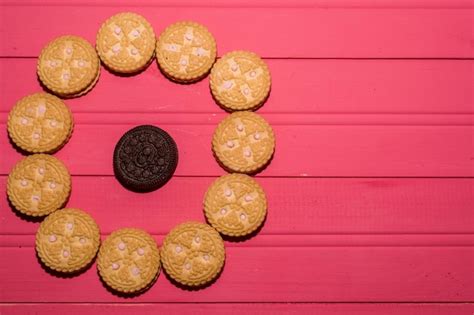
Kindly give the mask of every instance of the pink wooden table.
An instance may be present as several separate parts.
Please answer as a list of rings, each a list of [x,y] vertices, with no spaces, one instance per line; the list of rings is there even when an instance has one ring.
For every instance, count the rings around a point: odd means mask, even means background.
[[[95,34],[102,21],[116,12],[130,10],[143,14],[153,25],[157,33],[176,20],[191,19],[206,24],[217,39],[219,55],[234,49],[254,50],[266,59],[273,77],[272,93],[267,103],[259,112],[272,123],[278,140],[274,162],[257,177],[269,197],[269,215],[259,235],[243,243],[227,242],[227,261],[221,277],[208,289],[190,292],[173,286],[162,274],[153,288],[137,298],[123,299],[110,294],[100,283],[94,266],[80,276],[69,279],[57,278],[44,271],[36,260],[33,244],[38,223],[18,218],[7,204],[5,195],[0,200],[0,314],[56,313],[147,314],[167,313],[190,314],[234,313],[403,314],[474,314],[474,294],[474,2],[467,0],[340,0],[256,1],[248,0],[166,1],[133,0],[16,1],[0,0],[0,191],[5,191],[7,173],[21,156],[10,146],[5,127],[8,111],[21,96],[41,90],[35,75],[36,57],[46,42],[61,34],[77,34],[95,43]],[[56,155],[65,162],[73,175],[73,192],[68,205],[85,209],[98,221],[104,236],[119,227],[134,226],[150,231],[159,243],[172,226],[186,220],[204,220],[201,205],[204,191],[214,178],[224,173],[211,155],[210,142],[215,125],[226,115],[212,100],[206,79],[194,85],[177,85],[163,78],[154,62],[143,74],[128,78],[115,76],[104,70],[95,89],[87,96],[67,101],[73,111],[76,124],[72,140]],[[112,149],[122,133],[134,125],[152,123],[168,130],[178,143],[181,158],[174,178],[164,188],[149,194],[134,194],[122,188],[112,175]]]

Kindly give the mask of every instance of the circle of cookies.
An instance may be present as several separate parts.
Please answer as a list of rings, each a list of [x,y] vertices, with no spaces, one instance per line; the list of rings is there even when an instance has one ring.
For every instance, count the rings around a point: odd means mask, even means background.
[[[21,213],[32,216],[43,216],[49,214],[63,206],[66,202],[69,196],[71,189],[71,177],[65,165],[58,159],[50,155],[42,154],[34,154],[23,159],[18,162],[8,176],[7,187],[7,191],[8,197],[13,206]]]
[[[270,91],[271,81],[270,73],[267,65],[258,55],[252,52],[244,51],[235,51],[224,54],[216,63],[212,69],[210,76],[210,86],[212,94],[216,101],[225,109],[229,111],[248,110],[254,110],[261,106],[267,98]]]
[[[234,172],[251,174],[260,170],[271,160],[275,146],[275,140],[273,131],[271,127],[262,117],[255,113],[244,111],[242,112],[234,112],[221,121],[214,132],[212,143],[212,149],[216,157],[223,167]]]
[[[48,93],[40,92],[24,97],[18,101],[9,113],[7,127],[10,138],[18,147],[25,151],[32,153],[51,153],[56,151],[62,147],[69,139],[72,133],[73,127],[73,120],[71,112],[62,100]]]
[[[176,23],[169,26],[161,33],[157,41],[156,50],[156,56],[159,67],[167,77],[178,82],[187,83],[198,81],[208,74],[216,59],[217,53],[216,43],[214,38],[207,28],[200,24],[193,22],[186,21]]]
[[[215,229],[221,233],[226,235],[235,237],[248,235],[258,229],[266,216],[267,204],[265,193],[257,181],[247,175],[241,174],[229,174],[220,177],[213,183],[207,191],[204,198],[204,210],[206,218]]]
[[[76,97],[87,93],[94,85],[97,82],[100,71],[100,62],[96,52],[92,45],[84,39],[80,37],[71,35],[67,35],[56,38],[52,41],[42,50],[38,60],[37,71],[39,78],[46,88],[55,94],[64,97]]]
[[[178,225],[164,239],[161,260],[159,250],[153,238],[143,230],[127,228],[114,231],[100,247],[100,235],[98,226],[90,216],[78,209],[59,209],[67,202],[71,189],[71,178],[63,163],[50,155],[35,154],[18,162],[8,177],[7,186],[8,199],[17,210],[31,216],[49,215],[40,226],[36,235],[36,248],[38,256],[47,267],[60,272],[72,273],[83,269],[89,265],[99,250],[97,269],[105,284],[116,291],[126,293],[141,293],[153,284],[160,272],[160,260],[171,278],[185,286],[200,286],[209,283],[219,275],[225,263],[224,243],[218,231],[229,236],[245,236],[256,230],[265,219],[267,202],[263,191],[256,181],[246,175],[234,174],[224,176],[215,181],[206,194],[204,202],[206,219],[219,231],[206,224],[189,222]],[[166,28],[157,41],[151,26],[142,16],[132,13],[120,13],[104,21],[97,35],[97,51],[82,37],[69,35],[56,38],[43,49],[38,59],[37,72],[39,79],[46,89],[63,98],[76,97],[86,94],[94,87],[100,77],[100,60],[112,71],[122,73],[134,73],[145,69],[156,54],[158,64],[163,73],[172,80],[182,83],[196,82],[206,76],[215,62],[217,54],[216,43],[211,33],[202,25],[192,22],[178,22]],[[8,120],[8,133],[13,142],[25,151],[36,153],[53,152],[69,141],[73,127],[71,113],[61,100],[46,93],[37,93],[21,99],[11,111]],[[230,115],[219,124],[213,137],[212,148],[220,163],[229,170],[245,173],[253,173],[264,167],[273,156],[275,141],[272,129],[264,119],[252,112],[239,112]],[[263,104],[270,92],[271,79],[267,65],[253,52],[236,51],[224,55],[211,72],[211,92],[218,103],[227,110],[254,110]],[[176,151],[176,145],[172,138],[168,147],[161,145],[168,140],[151,133],[151,142],[144,138],[150,134],[133,136],[127,144],[123,139],[123,152],[116,150],[115,162],[122,171],[130,171],[131,164],[136,176],[150,177],[156,162],[162,167],[166,161],[165,155],[169,153],[169,167],[159,179],[152,179],[153,185],[160,181],[159,187],[167,181],[176,168],[177,153],[163,151]],[[140,132],[148,133],[154,126],[139,126]],[[137,191],[147,191],[150,186],[148,182]],[[133,161],[123,161],[128,153]]]
[[[124,228],[112,232],[103,242],[100,248],[98,256],[97,265],[99,273],[104,282],[111,288],[116,291],[124,293],[136,293],[145,290],[151,286],[157,277],[160,269],[160,253],[155,241],[148,233],[140,229],[132,228]]]
[[[206,224],[195,222],[187,222],[179,225],[172,229],[164,239],[161,252],[161,256],[163,267],[167,274],[176,281],[186,286],[201,286],[210,282],[218,276],[224,265],[225,255],[224,243],[218,232]]]
[[[133,73],[138,72],[146,68],[154,56],[156,43],[156,38],[152,27],[148,21],[143,17],[135,13],[127,12],[117,14],[106,20],[102,25],[97,35],[96,45],[97,51],[101,60],[110,70],[120,73]]]
[[[36,250],[41,261],[49,268],[60,272],[71,273],[79,271],[90,265],[96,254],[99,248],[100,240],[100,235],[99,228],[93,218],[84,211],[77,209],[70,209],[66,208],[55,212],[50,215],[41,223],[36,235]]]

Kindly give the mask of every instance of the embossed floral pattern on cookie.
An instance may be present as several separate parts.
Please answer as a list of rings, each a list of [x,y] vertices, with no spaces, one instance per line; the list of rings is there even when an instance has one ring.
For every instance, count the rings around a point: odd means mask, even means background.
[[[135,13],[126,12],[117,14],[109,18],[103,23],[97,35],[97,41],[96,48],[101,60],[107,67],[113,71],[121,73],[132,73],[137,72],[145,68],[153,58],[156,44],[156,38],[152,27],[148,21],[142,16]]]
[[[273,154],[275,145],[275,140],[273,131],[270,125],[257,113],[245,112],[236,112],[231,114],[219,123],[213,135],[212,146],[213,151],[220,162],[224,167],[232,171],[242,173],[255,173],[266,165],[270,160]]]
[[[55,212],[47,217],[41,224],[36,235],[36,249],[39,257],[46,266],[56,271],[70,273],[78,271],[88,266],[94,258],[99,248],[100,240],[99,228],[91,216],[79,209],[63,209]]]
[[[187,222],[177,226],[164,238],[162,249],[162,260],[163,266],[168,275],[181,284],[188,286],[200,286],[208,283],[215,279],[223,268],[225,257],[224,243],[218,232],[206,224],[195,222]]]
[[[190,22],[186,21],[173,24],[166,28],[160,35],[157,42],[156,55],[158,63],[165,75],[174,80],[181,82],[194,82],[204,77],[208,73],[215,61],[217,53],[216,43],[211,33],[204,26],[194,22]]]
[[[81,95],[92,86],[98,77],[100,66],[99,59],[95,50],[90,43],[81,37],[70,35],[59,37],[50,42],[42,51],[38,60],[37,72],[40,80],[51,92],[62,97],[72,97]]]
[[[240,174],[228,174],[217,179],[211,186],[206,193],[204,200],[204,211],[207,219],[214,228],[221,233],[230,236],[244,236],[249,234],[256,230],[262,223],[265,217],[267,209],[267,203],[265,193],[258,183],[248,175]]]
[[[73,127],[73,120],[71,112],[62,100],[50,94],[41,92],[24,97],[18,101],[9,113],[8,122],[8,132],[11,139],[17,146],[26,151],[33,153],[47,153],[56,151],[60,148],[67,142],[71,135]]]
[[[226,54],[218,60],[212,69],[210,77],[210,83],[211,91],[215,99],[221,106],[230,111],[245,110],[252,110],[260,107],[269,95],[271,83],[271,79],[269,70],[265,62],[256,53],[245,51],[235,51]]]
[[[34,216],[44,216],[62,207],[66,202],[69,196],[71,189],[71,178],[67,169],[63,163],[53,156],[42,154],[36,154],[27,157],[17,163],[8,176],[7,189],[7,193],[10,201],[17,210],[27,215]]]
[[[132,228],[124,228],[115,231],[108,237],[104,241],[99,252],[97,265],[101,277],[108,286],[117,291],[125,293],[133,293],[138,292],[147,288],[151,285],[158,275],[160,268],[160,254],[155,241],[148,233],[140,229]]]

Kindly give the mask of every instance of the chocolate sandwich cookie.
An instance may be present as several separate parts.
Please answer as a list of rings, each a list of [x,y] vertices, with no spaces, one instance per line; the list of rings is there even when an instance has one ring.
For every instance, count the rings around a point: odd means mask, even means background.
[[[125,133],[116,145],[113,158],[114,172],[116,177],[123,186],[130,190],[138,192],[147,192],[155,190],[164,185],[172,176],[177,166],[178,158],[178,153],[176,144],[167,132],[157,127],[149,125],[141,125],[130,130]]]

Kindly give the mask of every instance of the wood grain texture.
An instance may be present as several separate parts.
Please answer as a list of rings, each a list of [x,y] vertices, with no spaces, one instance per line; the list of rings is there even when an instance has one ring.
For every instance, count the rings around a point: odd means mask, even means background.
[[[474,1],[470,0],[365,0],[294,0],[290,2],[283,0],[272,0],[271,2],[266,0],[210,0],[206,1],[194,0],[160,0],[159,2],[154,0],[139,0],[131,2],[128,0],[72,0],[67,2],[70,4],[86,6],[94,5],[123,6],[150,7],[148,6],[161,7],[219,7],[230,8],[243,7],[248,8],[261,7],[270,8],[281,7],[286,8],[290,7],[297,8],[393,8],[401,8],[405,9],[414,8],[447,8],[468,9],[474,7]],[[13,0],[0,0],[0,5],[17,5],[25,5],[29,6],[34,5],[44,5],[51,6],[64,5],[65,3],[59,0],[24,0],[20,2]]]
[[[394,235],[407,235],[423,243],[422,236],[428,234],[424,244],[429,244],[429,237],[433,237],[433,245],[440,244],[434,234],[474,234],[474,196],[473,191],[474,179],[406,179],[294,178],[256,178],[266,192],[269,204],[268,215],[264,226],[258,237],[242,244],[251,245],[259,239],[260,235],[304,235],[308,238],[312,235],[345,236],[346,243],[355,235],[366,236],[360,240],[370,243],[370,238],[376,244],[389,233],[396,242]],[[165,234],[175,225],[185,220],[204,220],[202,204],[204,193],[214,178],[192,177],[174,177],[168,184],[158,191],[147,194],[138,194],[127,191],[113,177],[83,176],[75,176],[72,183],[72,194],[68,203],[69,207],[78,207],[90,213],[97,221],[103,233],[107,234],[118,228],[132,224],[145,229],[153,234]],[[34,235],[39,223],[28,222],[16,216],[7,203],[6,198],[0,198],[0,235]],[[0,180],[0,191],[5,191],[6,177],[2,176]],[[27,246],[24,242],[15,245]],[[389,239],[385,238],[390,246]]]
[[[7,2],[2,7],[0,56],[37,56],[47,40],[53,39],[58,33],[79,35],[94,43],[96,33],[100,25],[108,16],[121,11],[133,11],[144,15],[151,23],[157,33],[176,20],[194,20],[205,24],[216,37],[219,54],[236,49],[250,49],[265,57],[316,58],[472,58],[474,54],[473,36],[472,32],[473,10],[468,8],[464,9],[437,8],[429,9],[349,8],[287,7],[252,7],[176,6],[133,6],[128,2],[115,5],[111,2],[86,5],[76,2],[69,4],[58,2],[52,6],[29,5]],[[271,25],[270,30],[262,25]],[[86,16],[88,23],[83,23]]]
[[[175,287],[162,273],[152,288],[142,295],[133,299],[134,302],[326,302],[465,302],[474,300],[474,281],[472,271],[472,262],[474,262],[474,247],[283,247],[243,247],[226,247],[226,262],[223,273],[213,285],[203,290],[191,292]],[[0,252],[1,257],[15,257],[15,264],[11,264],[9,260],[0,260],[0,270],[9,270],[2,273],[3,283],[9,288],[0,293],[0,299],[5,302],[126,302],[127,300],[113,295],[104,288],[98,277],[95,265],[80,276],[68,279],[55,277],[44,271],[37,261],[34,247],[17,248],[1,247]]]
[[[122,299],[103,288],[94,266],[83,274],[69,279],[56,277],[43,270],[35,257],[34,236],[39,223],[18,216],[9,206],[5,195],[0,200],[0,314],[150,313],[209,314],[220,313],[389,314],[472,314],[474,297],[474,1],[466,0],[381,0],[310,0],[282,1],[219,0],[137,1],[124,0],[22,1],[0,0],[0,191],[5,191],[7,174],[21,155],[10,145],[6,131],[7,113],[20,97],[41,90],[35,74],[36,57],[46,42],[59,35],[69,33],[80,35],[93,42],[100,23],[115,12],[130,10],[146,15],[158,33],[167,25],[180,19],[192,19],[207,25],[216,37],[220,55],[234,49],[252,49],[264,57],[272,72],[272,96],[259,112],[273,125],[277,138],[277,152],[270,166],[256,177],[267,193],[269,203],[268,216],[259,234],[244,242],[226,241],[227,257],[224,273],[212,286],[200,291],[186,291],[172,285],[162,273],[153,289],[134,299]],[[73,191],[68,206],[86,209],[100,224],[102,238],[119,227],[132,226],[147,229],[159,244],[173,225],[188,220],[203,221],[202,197],[209,184],[224,171],[216,164],[209,147],[215,125],[227,115],[212,101],[207,79],[192,85],[178,85],[165,80],[154,62],[145,72],[129,78],[115,76],[104,70],[95,89],[84,97],[66,101],[74,113],[76,125],[72,140],[56,155],[65,162],[73,175]],[[113,177],[111,159],[115,142],[128,128],[145,123],[155,124],[169,131],[179,144],[180,160],[176,174],[164,188],[150,194],[134,194],[124,189]]]
[[[474,60],[347,60],[267,59],[272,77],[272,88],[271,95],[266,104],[257,112],[266,113],[297,114],[312,114],[315,121],[337,122],[349,124],[358,124],[357,115],[365,115],[373,119],[369,123],[388,124],[394,123],[403,124],[428,124],[432,121],[436,123],[457,124],[453,119],[460,116],[468,118],[473,124],[474,104],[473,100],[474,72]],[[75,113],[193,113],[223,113],[213,100],[209,90],[209,79],[190,85],[178,85],[168,81],[159,71],[155,61],[144,73],[130,77],[118,77],[102,69],[100,80],[93,90],[85,97],[65,101]],[[27,94],[40,90],[36,74],[36,59],[15,59],[0,59],[0,94],[2,98],[0,104],[0,112],[8,112],[18,99]],[[22,76],[22,85],[13,79],[18,76]]]
[[[472,143],[474,126],[397,126],[393,127],[375,126],[327,126],[288,124],[282,125],[274,123],[271,116],[263,115],[272,124],[276,137],[276,148],[274,157],[271,163],[262,174],[266,176],[313,176],[378,177],[383,176],[407,177],[414,176],[454,177],[474,176],[474,147]],[[160,123],[160,114],[147,114],[147,120],[134,120],[133,113],[128,116],[134,123],[120,124],[76,124],[71,140],[56,156],[64,161],[71,173],[75,175],[113,175],[112,156],[115,145],[123,134],[137,124],[151,122],[164,128],[175,140],[181,155],[175,174],[179,176],[217,176],[223,174],[222,168],[217,164],[210,148],[211,139],[218,120],[212,119],[202,124],[164,125]],[[8,154],[4,156],[0,171],[2,175],[8,174],[15,163],[21,156],[10,146],[5,124],[0,124],[0,144]],[[304,158],[309,154],[311,158]]]

